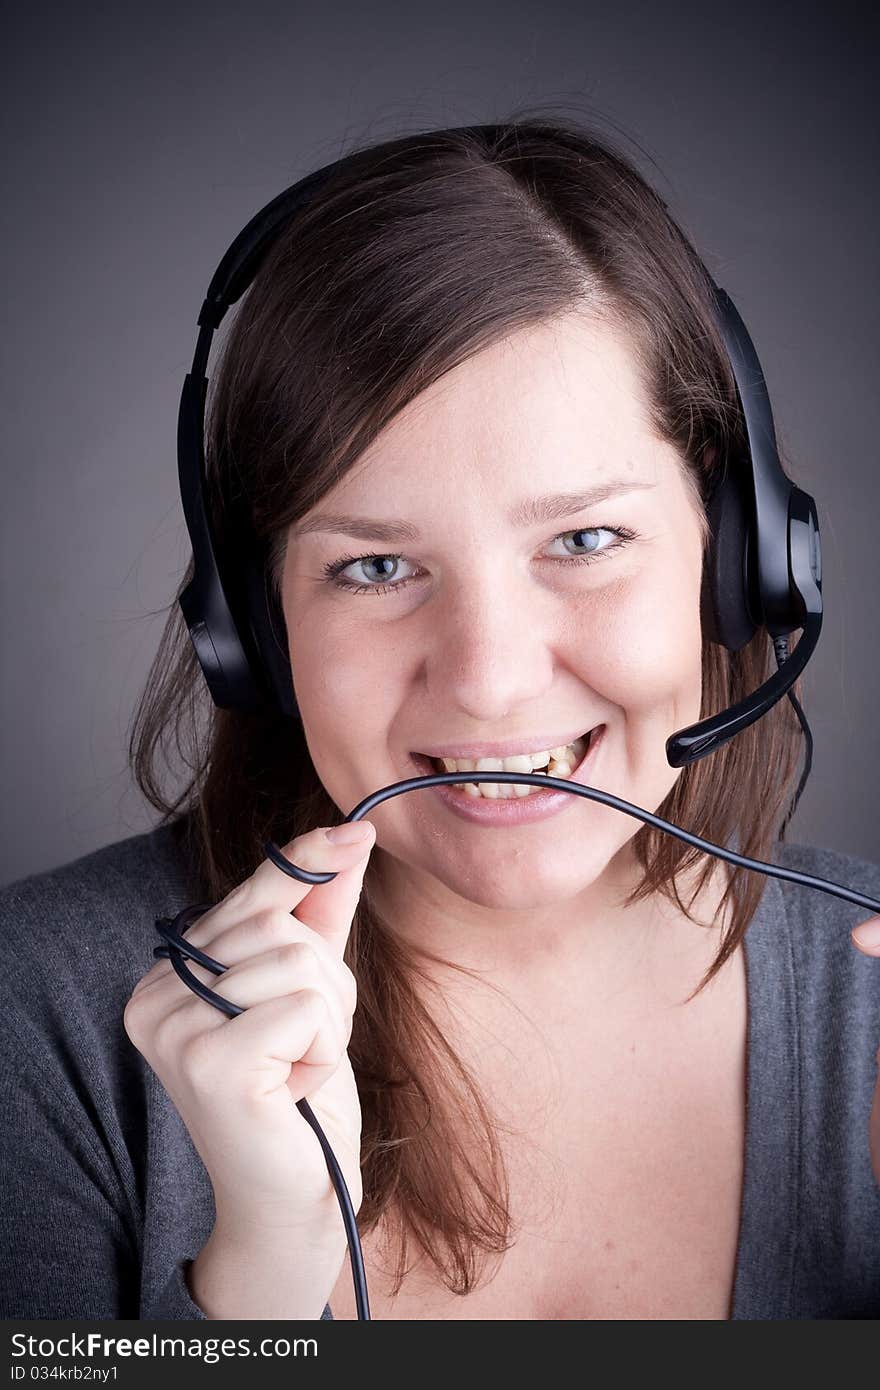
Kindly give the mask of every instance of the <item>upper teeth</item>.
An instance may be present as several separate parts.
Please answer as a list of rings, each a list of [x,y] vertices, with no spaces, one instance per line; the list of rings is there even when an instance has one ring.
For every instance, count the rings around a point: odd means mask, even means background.
[[[574,743],[538,752],[520,754],[503,758],[460,759],[446,758],[438,759],[446,772],[467,771],[502,771],[514,773],[526,773],[538,768],[547,767],[552,759],[556,763],[567,763],[571,769],[579,762],[586,748],[589,734],[576,739]]]

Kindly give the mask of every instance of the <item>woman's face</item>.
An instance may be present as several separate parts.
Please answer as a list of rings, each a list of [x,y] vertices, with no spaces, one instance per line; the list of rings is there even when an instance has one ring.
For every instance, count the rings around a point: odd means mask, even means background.
[[[680,776],[664,757],[667,736],[701,716],[701,511],[674,448],[652,435],[637,364],[620,332],[585,314],[570,314],[514,334],[453,369],[403,410],[304,521],[344,514],[377,534],[333,518],[321,529],[290,528],[281,590],[297,698],[310,754],[322,783],[343,815],[375,789],[422,774],[411,752],[478,741],[511,741],[526,751],[605,724],[587,783],[654,812]],[[370,813],[389,903],[436,947],[446,928],[559,932],[565,923],[599,921],[636,866],[628,847],[644,822],[600,803],[572,794],[559,814],[533,824],[487,827],[461,819],[425,788],[389,799]],[[560,508],[550,520],[515,516],[542,495],[579,492],[605,485],[630,487],[587,506]],[[349,557],[337,579],[360,587],[360,593],[324,578],[325,568]],[[636,534],[615,549],[615,526]],[[564,563],[593,553],[588,563]]]

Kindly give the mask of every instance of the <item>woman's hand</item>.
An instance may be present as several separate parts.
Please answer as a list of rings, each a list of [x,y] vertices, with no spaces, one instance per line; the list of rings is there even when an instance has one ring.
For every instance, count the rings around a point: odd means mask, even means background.
[[[124,1011],[124,1030],[160,1078],[190,1134],[213,1184],[218,1220],[225,1233],[252,1243],[298,1234],[298,1243],[325,1246],[331,1226],[343,1231],[337,1203],[319,1140],[294,1103],[306,1096],[344,1173],[355,1210],[362,1200],[360,1165],[361,1112],[347,1051],[357,996],[355,978],[342,958],[376,832],[371,822],[359,822],[367,837],[350,844],[329,843],[321,827],[283,846],[285,857],[308,871],[337,873],[329,884],[308,885],[288,876],[269,859],[188,929],[184,938],[229,968],[219,977],[190,959],[187,967],[214,991],[246,1010],[231,1018],[186,988],[167,959],[161,959],[137,982]]]
[[[878,1075],[869,1122],[869,1139],[872,1167],[876,1183],[880,1186],[880,1049],[877,1054]],[[851,934],[854,945],[865,955],[880,957],[880,916],[875,916],[860,924]],[[876,969],[880,970],[880,958]]]

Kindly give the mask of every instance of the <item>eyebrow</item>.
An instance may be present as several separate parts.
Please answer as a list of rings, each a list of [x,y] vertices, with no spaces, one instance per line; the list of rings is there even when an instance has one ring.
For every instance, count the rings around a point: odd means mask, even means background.
[[[637,490],[654,488],[656,484],[645,481],[625,480],[610,480],[579,492],[549,494],[521,501],[507,516],[511,524],[520,527],[532,526],[568,517],[612,496]],[[407,522],[378,521],[339,513],[319,513],[292,525],[291,534],[295,537],[317,532],[330,532],[343,534],[364,540],[391,543],[420,541],[419,530]]]

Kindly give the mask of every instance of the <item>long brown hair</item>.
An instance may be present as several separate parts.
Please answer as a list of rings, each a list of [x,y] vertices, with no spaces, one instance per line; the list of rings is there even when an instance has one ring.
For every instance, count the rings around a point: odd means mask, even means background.
[[[206,424],[206,463],[214,513],[221,525],[223,492],[234,478],[246,494],[255,532],[270,548],[270,580],[277,594],[287,530],[333,487],[398,411],[451,368],[507,334],[581,306],[623,326],[643,372],[657,434],[675,447],[702,510],[722,462],[748,448],[732,374],[716,322],[706,270],[667,208],[612,138],[568,117],[525,116],[502,124],[494,141],[438,129],[379,145],[356,173],[342,174],[285,227],[240,304],[214,370]],[[415,988],[417,965],[377,910],[371,890],[378,845],[368,866],[347,950],[360,990],[350,1050],[363,1110],[363,1233],[381,1221],[396,1253],[397,1289],[406,1271],[410,1244],[427,1255],[450,1290],[473,1289],[489,1255],[506,1249],[512,1237],[506,1176],[493,1115]],[[301,724],[279,715],[236,712],[214,708],[175,598],[130,731],[130,756],[138,787],[174,832],[207,900],[216,902],[257,867],[267,838],[281,844],[314,827],[341,819],[311,763]],[[769,860],[799,761],[800,727],[787,700],[713,755],[684,768],[656,814],[710,841]],[[775,667],[768,635],[762,630],[736,654],[704,641],[702,715],[718,711],[753,691]],[[719,861],[645,824],[632,841],[645,875],[627,903],[661,892],[687,913],[676,879],[694,866],[702,869],[691,905]],[[738,948],[765,884],[761,876],[727,865],[724,899],[729,924],[698,994]],[[185,781],[176,795],[163,790],[157,765],[174,744]]]

